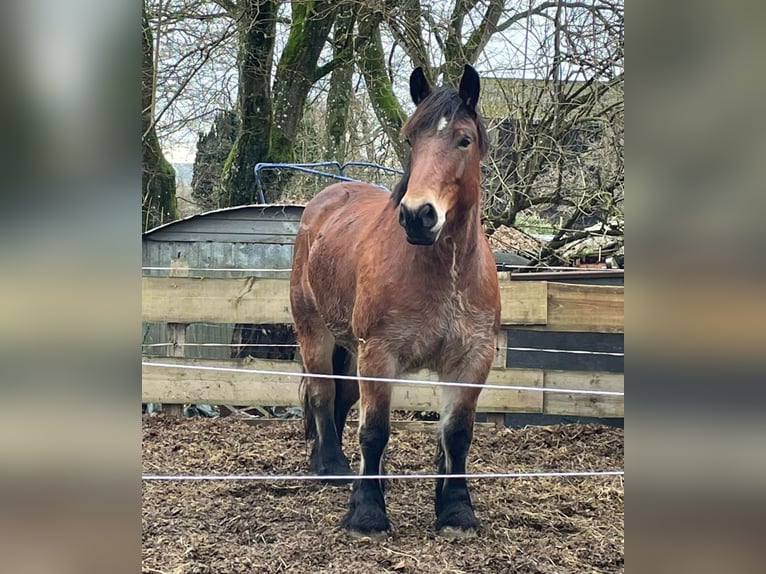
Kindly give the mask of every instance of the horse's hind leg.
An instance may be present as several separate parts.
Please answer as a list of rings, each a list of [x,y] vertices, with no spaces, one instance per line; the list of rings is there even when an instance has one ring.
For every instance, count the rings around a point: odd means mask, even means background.
[[[303,324],[298,330],[298,335],[304,367],[307,373],[302,394],[307,439],[314,439],[310,460],[311,470],[320,475],[330,475],[351,474],[349,463],[342,451],[340,437],[341,429],[336,428],[336,381],[331,378],[312,377],[311,374],[333,374],[333,356],[335,349],[335,339],[324,325],[318,323],[314,325]]]
[[[336,379],[334,416],[336,429],[341,447],[343,442],[343,434],[347,417],[352,406],[358,401],[360,393],[357,380],[340,379]],[[356,360],[355,356],[342,347],[336,347],[333,357],[333,369],[334,373],[348,376],[352,376],[356,374]]]

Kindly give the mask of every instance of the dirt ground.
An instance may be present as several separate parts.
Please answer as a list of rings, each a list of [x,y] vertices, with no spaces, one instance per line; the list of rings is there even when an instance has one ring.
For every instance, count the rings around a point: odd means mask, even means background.
[[[449,541],[434,534],[433,480],[396,480],[389,483],[385,499],[393,530],[386,541],[354,540],[338,527],[348,501],[350,486],[330,486],[312,482],[142,482],[142,572],[157,574],[249,572],[382,572],[411,573],[514,572],[525,573],[624,572],[623,480],[619,477],[581,478],[485,479],[470,481],[474,505],[482,526],[478,538]],[[299,419],[254,427],[232,417],[213,419],[175,419],[159,415],[143,415],[143,472],[147,474],[307,474],[307,453]],[[598,425],[559,425],[518,429],[477,428],[468,463],[468,472],[558,471],[623,469],[624,430]],[[433,473],[435,446],[431,431],[393,430],[387,453],[387,471],[392,474]],[[355,469],[359,458],[353,429],[348,429],[344,440]]]

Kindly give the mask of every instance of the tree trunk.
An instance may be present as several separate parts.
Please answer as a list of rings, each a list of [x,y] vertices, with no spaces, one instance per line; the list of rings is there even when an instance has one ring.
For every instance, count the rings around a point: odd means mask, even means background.
[[[256,202],[254,164],[265,160],[268,154],[272,117],[272,104],[270,84],[276,28],[277,2],[273,0],[240,0],[236,16],[238,23],[238,57],[239,79],[238,103],[240,114],[240,125],[238,135],[223,169],[221,206],[233,206]]]
[[[303,118],[305,106],[309,91],[316,80],[318,59],[330,32],[338,9],[338,1],[314,0],[293,0],[292,5],[292,18],[290,32],[277,69],[274,87],[274,114],[270,141],[269,162],[289,162],[294,160],[294,143],[300,122]]]
[[[272,67],[276,26],[277,3],[273,0],[242,0],[239,36],[240,93],[239,100],[241,123],[240,133],[224,168],[224,192],[223,205],[238,205],[256,201],[254,166],[259,162],[292,162],[294,157],[294,144],[310,89],[318,78],[317,62],[335,18],[339,3],[323,0],[293,0],[292,5],[292,18],[289,36],[277,66],[272,97],[270,89],[270,72]],[[263,176],[267,203],[277,199],[286,178],[276,176],[274,172],[266,172]]]
[[[400,131],[406,117],[393,91],[393,87],[387,71],[380,33],[381,13],[365,10],[360,19],[358,40],[361,45],[359,52],[359,66],[365,81],[374,110],[379,122],[390,140],[402,165],[405,165],[410,152],[401,138]]]
[[[336,160],[342,163],[347,160],[346,138],[352,89],[353,66],[351,62],[338,66],[332,71],[327,101],[326,124],[325,158],[329,160]],[[339,58],[352,40],[353,25],[356,18],[353,4],[343,4],[340,9],[335,25],[333,58]]]
[[[142,160],[142,226],[144,231],[178,218],[175,183],[175,170],[165,158],[160,147],[154,124],[152,111],[154,96],[154,67],[152,34],[144,5],[142,9],[142,67],[141,90]]]

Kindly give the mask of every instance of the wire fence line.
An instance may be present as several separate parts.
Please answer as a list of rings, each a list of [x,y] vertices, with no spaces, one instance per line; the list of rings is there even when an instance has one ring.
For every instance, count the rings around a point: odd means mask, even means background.
[[[282,347],[299,348],[298,344],[263,343],[180,343],[167,342],[163,343],[143,343],[141,347],[163,347],[167,346],[176,347],[235,347],[239,348],[246,347]]]
[[[141,476],[141,481],[303,481],[334,481],[365,480],[396,480],[454,478],[475,479],[518,479],[541,478],[569,478],[592,477],[624,476],[624,470],[608,470],[604,471],[552,471],[497,473],[427,474],[389,474],[367,475],[290,475],[284,474],[276,475],[272,474],[224,475],[211,474],[201,475],[146,474]]]
[[[300,344],[268,343],[214,343],[210,342],[184,343],[165,342],[163,343],[142,343],[142,347],[152,348],[163,347],[225,347],[229,348],[264,347],[300,348]],[[553,349],[529,347],[520,347],[502,346],[496,348],[499,350],[505,350],[531,352],[540,352],[607,356],[624,357],[624,352],[610,352],[578,350]]]
[[[146,266],[141,266],[142,271],[193,271],[216,272],[250,272],[254,273],[267,272],[291,272],[292,268],[211,268],[189,267]],[[583,273],[591,273],[595,271],[614,271],[613,269],[570,266],[533,266],[517,264],[506,264],[502,263],[497,265],[504,271],[511,269],[525,270],[533,274],[536,272],[555,271],[573,271]]]
[[[175,267],[153,266],[142,266],[142,271],[169,271],[180,272],[193,271],[216,272],[249,272],[253,273],[268,272],[291,272],[293,268],[210,268],[188,267]]]
[[[624,391],[614,391],[583,389],[570,389],[535,387],[516,385],[502,385],[461,382],[408,379],[327,374],[323,373],[310,373],[291,371],[281,371],[266,369],[251,369],[243,368],[156,362],[152,361],[142,361],[142,367],[157,367],[193,370],[265,375],[270,376],[305,377],[325,379],[378,382],[400,384],[477,388],[496,390],[523,391],[610,396],[624,396]]]
[[[486,479],[582,478],[597,477],[624,477],[624,469],[610,470],[560,471],[535,471],[447,474],[430,473],[422,474],[336,475],[321,476],[317,475],[261,474],[234,475],[230,474],[205,474],[199,475],[177,474],[143,474],[141,478],[143,482],[168,482],[201,481],[236,482],[250,481],[263,482],[290,482],[372,480],[406,480],[417,479],[424,480],[444,478]],[[576,389],[560,389],[507,385],[489,385],[470,383],[373,377],[361,377],[312,373],[198,365],[187,365],[175,363],[149,362],[142,361],[142,366],[228,372],[277,376],[299,377],[310,376],[318,378],[352,380],[365,380],[389,383],[420,385],[491,388],[493,390],[508,390],[615,396],[624,396],[624,392],[612,391]]]

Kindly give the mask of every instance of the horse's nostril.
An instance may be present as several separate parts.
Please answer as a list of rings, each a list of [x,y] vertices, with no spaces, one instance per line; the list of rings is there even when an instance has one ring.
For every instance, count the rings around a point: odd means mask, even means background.
[[[406,227],[407,223],[407,217],[405,212],[406,208],[402,205],[399,210],[399,215],[398,219],[401,226]]]
[[[423,227],[429,229],[435,226],[437,221],[437,214],[435,209],[433,205],[429,203],[425,203],[419,210],[418,215],[422,223]]]

